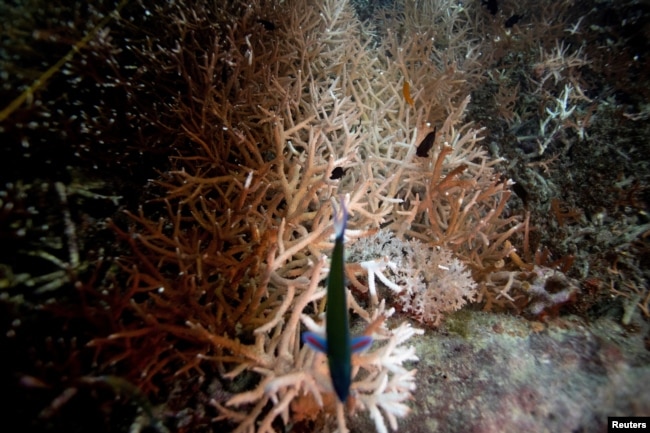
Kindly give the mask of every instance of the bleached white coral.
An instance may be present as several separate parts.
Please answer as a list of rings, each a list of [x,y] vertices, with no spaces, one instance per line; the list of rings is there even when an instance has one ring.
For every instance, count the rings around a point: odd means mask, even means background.
[[[389,269],[396,273],[397,267],[396,263],[390,260],[387,256],[384,256],[374,260],[361,261],[360,266],[367,271],[368,279],[368,288],[370,292],[372,303],[377,305],[378,297],[376,289],[375,278],[376,277],[387,287],[398,293],[404,288],[392,282],[384,275],[383,271]]]
[[[418,286],[400,296],[404,309],[421,321],[429,323],[435,326],[439,324],[443,313],[451,312],[459,309],[468,302],[476,301],[478,295],[477,286],[471,275],[462,262],[455,258],[449,250],[442,248],[433,248],[427,247],[418,242],[413,246],[416,269],[421,273],[426,287]]]
[[[443,313],[458,310],[469,301],[475,301],[477,297],[476,284],[464,264],[454,257],[450,251],[441,247],[430,247],[417,240],[403,241],[395,237],[387,230],[381,230],[373,235],[359,240],[350,247],[349,261],[358,262],[368,275],[368,284],[372,300],[377,299],[375,276],[389,288],[395,292],[400,293],[398,297],[404,311],[410,314],[421,322],[438,325]]]
[[[414,347],[404,345],[412,336],[424,333],[422,329],[413,328],[410,324],[404,323],[393,329],[387,328],[384,321],[394,313],[394,309],[385,310],[385,303],[383,300],[370,319],[372,323],[382,323],[373,335],[375,342],[370,350],[353,358],[354,371],[351,388],[357,408],[368,411],[375,424],[376,430],[380,433],[387,433],[386,420],[393,430],[397,430],[397,418],[403,418],[411,411],[406,404],[415,388],[415,369],[407,369],[404,364],[410,361],[418,361]],[[303,373],[307,374],[311,381],[302,377],[298,380],[304,384],[316,383],[322,392],[333,393],[329,377],[326,355],[313,353],[314,357],[310,364],[306,365]],[[324,334],[324,323],[320,326],[308,316],[304,315],[300,318],[310,331]],[[346,430],[344,418],[339,418],[339,433]],[[323,406],[323,396],[313,395],[319,406]],[[305,391],[313,393],[313,388],[304,387]]]

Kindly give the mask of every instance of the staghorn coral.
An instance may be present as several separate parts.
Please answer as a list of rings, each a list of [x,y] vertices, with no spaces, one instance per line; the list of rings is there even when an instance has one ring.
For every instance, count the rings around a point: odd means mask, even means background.
[[[7,413],[23,415],[43,430],[71,430],[60,422],[84,412],[108,430],[122,431],[136,411],[147,417],[152,429],[193,430],[332,430],[335,415],[341,427],[350,420],[332,396],[322,358],[298,346],[297,335],[305,328],[320,330],[326,302],[320,286],[327,273],[332,195],[349,193],[355,212],[347,243],[360,254],[348,258],[349,288],[357,332],[374,333],[379,342],[367,356],[356,358],[355,396],[346,410],[369,413],[379,430],[403,421],[411,394],[418,396],[416,428],[435,412],[446,430],[468,430],[452,411],[434,409],[429,403],[457,405],[467,387],[414,386],[415,380],[451,370],[424,352],[431,347],[417,336],[418,354],[433,365],[412,370],[414,329],[402,323],[391,307],[434,325],[477,291],[485,309],[515,311],[552,322],[554,315],[567,310],[585,317],[621,315],[629,336],[648,315],[647,139],[647,61],[647,11],[635,2],[600,2],[587,11],[579,1],[500,2],[492,14],[476,2],[398,1],[386,12],[377,1],[358,14],[372,17],[377,26],[358,23],[345,4],[292,1],[224,2],[135,0],[55,3],[36,0],[0,5],[6,37],[0,51],[4,100],[11,101],[0,113],[6,183],[0,191],[3,246],[0,268],[0,295],[10,367],[5,371],[12,396]],[[484,386],[475,394],[477,414],[505,413],[498,425],[514,425],[508,412],[485,410]],[[517,179],[519,199],[509,200],[510,175]],[[480,332],[503,332],[503,326],[481,323]],[[147,420],[134,420],[131,432],[146,428]],[[455,345],[448,357],[452,366],[459,356]],[[465,326],[469,313],[454,317]],[[504,316],[482,315],[501,323]],[[508,172],[501,180],[494,167]],[[117,206],[131,211],[114,215]],[[526,215],[522,225],[514,213]]]
[[[7,376],[29,400],[14,398],[9,410],[50,429],[63,430],[60,416],[77,419],[77,402],[104,412],[97,418],[120,431],[136,406],[155,422],[158,417],[175,430],[331,430],[335,414],[341,427],[348,418],[332,398],[322,359],[297,345],[302,328],[320,329],[326,302],[320,286],[327,272],[332,195],[348,192],[355,208],[348,244],[365,252],[348,260],[350,299],[358,332],[374,333],[379,342],[368,358],[356,357],[355,396],[347,410],[367,411],[381,430],[406,414],[409,395],[419,390],[417,427],[431,413],[447,413],[443,428],[467,430],[452,411],[431,410],[430,402],[456,404],[468,389],[414,386],[416,378],[452,371],[426,355],[433,367],[413,369],[409,337],[415,331],[389,315],[392,306],[436,326],[444,316],[444,289],[464,287],[447,305],[455,309],[478,289],[485,309],[510,309],[548,320],[565,308],[588,317],[624,311],[622,321],[638,334],[638,309],[647,317],[647,175],[644,146],[647,88],[644,32],[648,14],[635,2],[601,2],[586,12],[579,1],[500,2],[494,14],[481,8],[480,2],[398,1],[390,12],[371,4],[377,27],[357,23],[348,6],[299,1],[213,2],[194,0],[153,5],[146,0],[75,2],[63,5],[39,0],[1,5],[7,37],[0,54],[5,100],[15,99],[0,114],[5,156],[2,173],[9,179],[0,192],[4,248],[0,265],[1,301],[11,365]],[[519,201],[509,201],[510,176],[515,177],[525,216],[523,226],[515,216]],[[475,393],[477,414],[503,413],[485,409],[484,387]],[[103,397],[115,374],[129,379]],[[592,277],[580,284],[564,277],[575,258],[571,276]],[[131,382],[161,407],[144,404]],[[483,326],[482,331],[502,333],[503,326]],[[517,423],[505,412],[498,425]],[[521,259],[506,239],[523,248]],[[566,259],[537,261],[538,254]],[[118,205],[130,213],[112,215]],[[466,326],[467,313],[455,318]],[[495,166],[509,174],[496,177]],[[136,420],[130,431],[145,427]],[[142,183],[152,177],[142,197]],[[101,179],[96,190],[88,180]],[[504,317],[483,315],[501,323]],[[104,218],[113,215],[107,231]]]
[[[147,392],[162,392],[172,378],[191,375],[205,379],[218,376],[223,383],[248,375],[255,383],[230,395],[215,396],[210,403],[219,411],[213,422],[226,423],[238,432],[275,432],[279,419],[286,425],[306,419],[307,407],[320,407],[318,421],[328,426],[326,415],[336,416],[339,431],[347,430],[343,405],[334,404],[323,357],[300,346],[301,323],[316,332],[322,325],[310,317],[323,311],[332,215],[330,198],[342,192],[348,195],[350,237],[365,237],[382,227],[385,236],[411,242],[413,256],[402,265],[415,268],[400,299],[401,307],[425,322],[439,323],[443,313],[474,299],[474,286],[459,258],[480,278],[513,250],[505,241],[522,227],[516,217],[505,215],[510,183],[494,172],[495,163],[479,146],[481,129],[463,122],[473,70],[472,45],[449,40],[440,47],[426,30],[409,35],[388,31],[380,40],[369,25],[357,20],[348,2],[328,0],[316,5],[308,1],[292,0],[267,9],[261,1],[224,9],[197,2],[217,24],[178,5],[156,5],[153,15],[168,17],[179,35],[172,50],[146,43],[130,45],[133,56],[162,63],[162,70],[176,86],[180,76],[182,91],[171,91],[157,103],[168,108],[155,125],[170,132],[176,154],[171,167],[150,184],[157,196],[136,212],[127,212],[129,228],[117,221],[109,223],[133,253],[117,262],[129,277],[124,289],[111,288],[113,333],[91,342],[105,368],[125,365],[125,374]],[[379,342],[369,352],[354,358],[352,409],[368,410],[379,432],[397,428],[397,419],[406,415],[415,372],[404,364],[417,359],[407,340],[421,331],[404,323],[394,326],[385,322],[394,312],[375,291],[370,305],[363,304],[364,285],[357,280],[349,296],[352,311]],[[469,32],[469,23],[461,10],[446,18],[451,34]],[[416,156],[417,145],[436,126],[438,132],[429,158]],[[412,2],[406,2],[405,16],[387,14],[385,18],[395,24],[416,19],[417,12]],[[437,280],[425,269],[432,265],[454,268]],[[440,248],[440,262],[421,256]],[[404,80],[409,80],[413,99],[403,96]],[[340,180],[331,175],[339,168],[344,170]],[[440,306],[426,305],[432,299],[440,300]],[[378,277],[390,288],[390,279]]]

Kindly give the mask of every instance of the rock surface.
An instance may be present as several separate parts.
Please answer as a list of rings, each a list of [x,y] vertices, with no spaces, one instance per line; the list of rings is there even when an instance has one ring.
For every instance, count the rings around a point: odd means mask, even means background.
[[[648,330],[647,323],[637,319],[635,326],[625,328],[609,317],[589,323],[574,316],[555,319],[545,323],[533,322],[517,317],[465,311],[449,318],[444,326],[417,339],[418,367],[418,387],[412,403],[413,411],[407,419],[400,422],[399,431],[412,432],[595,432],[606,431],[607,416],[650,416],[650,353],[643,343]],[[351,431],[372,431],[370,421],[359,415],[349,425]]]

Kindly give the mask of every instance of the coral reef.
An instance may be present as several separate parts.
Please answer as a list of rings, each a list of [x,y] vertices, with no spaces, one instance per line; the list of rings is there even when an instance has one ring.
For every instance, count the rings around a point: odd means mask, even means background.
[[[458,353],[443,339],[457,325],[467,340],[495,333],[497,340],[489,360],[510,349],[497,336],[520,331],[523,321],[503,319],[504,312],[560,324],[568,310],[584,317],[618,314],[628,333],[648,332],[638,322],[648,315],[648,232],[647,107],[640,96],[647,95],[646,43],[606,21],[608,10],[642,33],[644,10],[633,5],[601,2],[585,13],[579,1],[500,2],[414,1],[285,0],[156,2],[124,0],[56,6],[36,0],[33,5],[0,4],[9,38],[1,46],[3,98],[10,102],[0,114],[0,130],[8,144],[0,170],[7,179],[0,191],[0,306],[3,312],[3,345],[14,355],[7,379],[20,396],[10,409],[30,420],[33,430],[76,429],[73,413],[90,409],[106,431],[347,431],[369,422],[379,433],[405,425],[416,432],[407,415],[413,411],[418,422],[425,407],[444,407],[419,400],[430,387],[418,380],[424,368],[432,378],[430,361],[443,359],[437,371],[466,381],[468,374],[449,365],[461,355],[479,363],[486,360],[471,348]],[[301,344],[302,331],[323,332],[326,290],[336,197],[344,197],[350,216],[345,234],[347,290],[353,333],[374,336],[371,349],[353,357],[351,397],[341,405],[331,387],[326,358]],[[473,385],[477,398],[463,397],[463,390],[438,384],[432,396],[450,389],[450,406],[464,401],[505,413],[488,402],[489,386]],[[508,430],[531,421],[528,414],[485,419],[487,430]],[[505,378],[510,387],[500,402],[530,408],[516,393],[537,387]],[[546,346],[521,350],[512,364],[552,352],[555,342],[534,336]],[[438,358],[423,341],[425,330],[443,341]],[[439,416],[440,427],[462,431],[466,426]],[[529,380],[548,380],[555,373],[549,368]],[[601,425],[573,417],[565,425]],[[566,390],[557,403],[577,395]],[[532,321],[535,332],[544,332],[544,325]],[[623,362],[644,358],[636,352]]]
[[[387,35],[381,44],[345,2],[325,2],[316,9],[300,0],[281,5],[270,17],[251,5],[206,46],[196,39],[204,23],[173,10],[170,15],[188,38],[180,49],[165,53],[132,48],[140,56],[165,56],[190,90],[174,98],[179,115],[170,123],[179,124],[178,153],[172,168],[154,183],[162,192],[161,207],[129,214],[134,224],[128,232],[111,224],[137,255],[133,260],[121,259],[122,269],[130,274],[121,313],[134,319],[120,321],[112,334],[89,342],[109,364],[124,362],[140,375],[131,378],[145,389],[157,390],[157,379],[164,371],[204,376],[206,367],[231,380],[246,372],[254,372],[258,383],[254,389],[213,404],[220,414],[215,418],[235,424],[235,431],[273,431],[277,417],[290,424],[301,409],[293,400],[307,396],[320,406],[332,399],[322,362],[299,345],[300,319],[311,328],[317,327],[307,314],[322,311],[323,288],[332,216],[330,196],[348,193],[351,235],[361,237],[381,227],[387,237],[412,238],[412,259],[399,265],[414,270],[399,301],[401,308],[428,322],[439,323],[442,314],[475,299],[474,282],[448,249],[481,271],[511,252],[505,241],[523,226],[513,217],[504,216],[509,184],[493,171],[494,162],[478,144],[481,131],[461,122],[469,99],[456,59],[471,62],[463,45],[445,51],[448,67],[435,58],[414,57],[420,52],[437,49],[428,35]],[[401,364],[416,357],[405,342],[416,331],[403,324],[394,328],[383,325],[393,310],[384,308],[375,289],[368,263],[383,256],[378,254],[348,265],[367,267],[372,298],[368,307],[351,292],[352,311],[369,323],[367,331],[386,343],[355,359],[357,370],[352,385],[356,407],[368,409],[379,431],[386,431],[380,410],[394,429],[397,416],[404,416],[415,373]],[[436,143],[428,157],[416,156],[416,147],[432,126],[437,125]],[[399,86],[408,79],[417,93],[407,99]],[[429,267],[449,268],[449,275],[433,279]],[[427,261],[415,242],[432,244]],[[337,415],[340,432],[346,429],[340,406]],[[345,170],[339,179],[331,179],[336,168]],[[417,17],[413,8],[406,19]]]
[[[114,333],[90,342],[109,363],[138,361],[136,382],[146,389],[156,389],[156,377],[173,367],[175,374],[205,375],[206,363],[230,381],[249,371],[258,376],[256,387],[224,401],[212,400],[220,419],[236,425],[235,431],[273,431],[277,417],[289,424],[308,398],[322,407],[332,399],[322,360],[300,345],[300,319],[311,329],[318,329],[308,314],[322,311],[327,253],[330,247],[332,209],[328,199],[339,193],[348,193],[351,235],[361,237],[381,227],[388,237],[408,237],[452,250],[480,270],[510,253],[504,241],[521,227],[514,217],[503,218],[509,183],[492,170],[494,163],[478,145],[480,131],[461,121],[469,99],[451,70],[441,76],[436,58],[411,60],[416,53],[434,48],[423,34],[404,47],[388,34],[386,46],[378,42],[345,2],[325,2],[316,9],[304,1],[285,4],[263,19],[275,24],[269,29],[260,22],[261,11],[251,4],[237,21],[225,27],[223,36],[206,47],[188,39],[181,49],[164,54],[185,81],[190,94],[180,94],[174,102],[179,112],[179,154],[172,168],[153,184],[162,190],[162,211],[128,213],[134,224],[128,232],[112,225],[137,255],[133,260],[121,259],[122,269],[130,274],[122,313],[134,318],[120,321]],[[402,364],[417,357],[404,342],[417,331],[404,324],[389,328],[384,323],[394,310],[385,309],[369,277],[373,301],[366,307],[351,294],[352,311],[368,322],[368,329],[380,342],[370,352],[355,358],[354,405],[369,411],[379,431],[386,429],[381,412],[395,429],[397,418],[409,412],[404,404],[414,387],[413,373]],[[458,282],[452,276],[434,281],[427,270],[435,261],[420,256],[425,249],[414,244],[409,266],[420,270],[426,281],[415,285],[415,272],[401,300],[402,308],[427,321],[439,322],[442,312],[459,308],[468,299],[474,299],[472,280],[446,249],[428,255],[441,257],[440,265],[461,268]],[[431,156],[423,159],[414,154],[418,143],[432,125],[441,125]],[[171,11],[184,34],[199,33],[202,22]],[[412,108],[399,88],[406,79],[419,89]],[[346,430],[341,406],[335,411],[340,431]],[[338,167],[345,170],[340,179],[330,179]],[[200,54],[186,57],[193,42]],[[428,282],[432,286],[428,295],[419,294]],[[365,257],[358,266],[382,257]],[[427,302],[440,297],[439,308]]]

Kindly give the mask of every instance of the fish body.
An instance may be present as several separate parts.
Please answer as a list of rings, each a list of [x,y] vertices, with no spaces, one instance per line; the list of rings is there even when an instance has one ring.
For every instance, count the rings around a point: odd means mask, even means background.
[[[372,338],[368,336],[351,337],[349,330],[347,299],[344,268],[344,235],[347,217],[347,210],[342,199],[340,215],[335,215],[334,220],[336,240],[331,259],[330,270],[327,283],[326,338],[311,332],[303,333],[303,341],[313,349],[327,354],[331,380],[335,391],[340,401],[345,403],[349,394],[352,368],[351,357],[353,353],[367,349],[372,343]]]
[[[403,88],[402,89],[403,95],[407,103],[412,107],[414,107],[414,101],[411,96],[410,93],[410,85],[409,83],[406,79],[403,84]]]
[[[418,146],[416,150],[416,156],[421,157],[428,157],[430,149],[432,148],[435,143],[436,134],[437,130],[437,127],[434,127],[434,130],[428,133]]]

